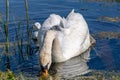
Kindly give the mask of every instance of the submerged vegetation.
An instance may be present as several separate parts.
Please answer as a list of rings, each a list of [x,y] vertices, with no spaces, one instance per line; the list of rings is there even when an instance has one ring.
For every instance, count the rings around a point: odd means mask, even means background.
[[[59,77],[55,78],[53,74],[53,76],[49,76],[49,77],[45,79],[46,78],[33,77],[31,78],[23,76],[22,73],[20,73],[17,75],[15,75],[12,71],[8,70],[6,71],[8,72],[0,72],[0,80],[119,80],[120,78],[120,72],[110,71],[112,72],[108,71],[93,71],[87,75],[85,76],[77,76],[70,79],[62,78],[57,78]]]
[[[12,71],[8,70],[5,72],[0,72],[0,80],[25,80],[25,79],[22,74],[19,74],[19,76],[16,76]]]

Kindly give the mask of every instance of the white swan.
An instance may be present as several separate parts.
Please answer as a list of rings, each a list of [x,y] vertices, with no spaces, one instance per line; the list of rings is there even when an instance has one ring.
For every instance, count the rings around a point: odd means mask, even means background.
[[[51,62],[62,62],[67,60],[71,58],[79,55],[86,51],[90,47],[93,42],[91,44],[90,37],[88,26],[82,15],[79,13],[75,13],[73,9],[69,14],[66,19],[54,14],[51,18],[51,16],[44,22],[42,28],[39,30],[38,37],[39,42],[40,46],[40,54],[39,61],[41,65],[41,67],[44,72],[44,74],[47,74],[47,70],[45,70],[50,68]]]
[[[34,33],[33,31],[32,34],[32,38],[34,42],[36,47],[39,47],[38,38],[38,32],[41,27],[41,24],[39,22],[35,22],[33,26]]]

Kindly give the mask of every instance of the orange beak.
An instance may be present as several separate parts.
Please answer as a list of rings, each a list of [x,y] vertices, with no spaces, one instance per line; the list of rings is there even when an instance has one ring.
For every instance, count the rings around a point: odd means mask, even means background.
[[[48,77],[49,74],[47,69],[45,69],[43,73],[42,71],[42,75],[45,77]]]

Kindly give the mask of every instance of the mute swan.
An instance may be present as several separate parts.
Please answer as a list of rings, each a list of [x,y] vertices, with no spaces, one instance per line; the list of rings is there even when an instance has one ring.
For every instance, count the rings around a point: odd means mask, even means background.
[[[75,13],[73,9],[69,14],[65,20],[65,18],[61,18],[59,15],[55,15],[55,14],[49,16],[49,17],[43,24],[40,30],[39,29],[38,38],[40,46],[40,50],[39,51],[40,55],[39,57],[39,61],[41,65],[41,69],[43,70],[45,76],[46,74],[47,76],[47,70],[49,69],[52,62],[62,62],[67,60],[71,58],[79,55],[86,51],[94,42],[91,43],[90,39],[92,39],[89,33],[88,25],[87,24],[83,17],[80,13]]]
[[[38,32],[41,27],[41,24],[39,22],[35,22],[33,26],[34,33],[33,31],[32,36],[32,38],[34,42],[36,47],[39,47],[38,41],[37,37],[38,39]]]
[[[38,32],[41,27],[41,24],[39,22],[35,22],[33,26],[33,28],[35,31],[33,33],[32,37],[33,39],[37,39],[38,35]]]

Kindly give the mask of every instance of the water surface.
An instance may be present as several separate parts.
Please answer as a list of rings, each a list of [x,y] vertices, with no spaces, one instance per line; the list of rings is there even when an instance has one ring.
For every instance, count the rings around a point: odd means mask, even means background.
[[[62,63],[58,64],[57,68],[59,68],[58,72],[63,75],[63,73],[66,77],[70,76],[72,77],[84,73],[88,70],[115,70],[119,71],[120,69],[120,62],[119,64],[120,58],[120,37],[118,33],[120,32],[120,3],[116,1],[112,0],[96,1],[92,0],[30,0],[28,1],[29,5],[29,10],[30,28],[35,21],[42,23],[43,23],[44,20],[52,13],[58,14],[63,17],[66,17],[71,10],[75,8],[75,12],[78,12],[82,14],[87,22],[90,30],[90,32],[94,37],[96,40],[96,44],[94,48],[95,49],[92,49],[90,53],[91,57],[90,61],[86,63],[87,62],[81,61],[80,56],[74,58],[64,63]],[[20,21],[21,23],[21,32],[26,32],[25,12],[25,9],[24,0],[18,0],[20,1],[14,0],[10,0],[10,6],[9,13],[10,11],[9,26],[9,40],[10,42],[14,42],[15,40],[15,28],[17,24],[15,24],[15,21]],[[12,55],[17,57],[10,57],[11,63],[11,69],[16,72],[19,71],[31,73],[31,77],[33,75],[38,75],[39,70],[40,70],[38,62],[38,53],[35,53],[24,61],[23,62],[17,54]],[[0,0],[0,12],[2,15],[5,20],[5,0]],[[0,63],[0,70],[5,70],[4,61],[5,63],[5,58],[4,56],[0,56],[2,57]],[[0,31],[0,42],[4,42],[4,38]],[[115,32],[112,34],[106,34],[102,32],[110,33]],[[2,26],[0,23],[0,27]],[[76,71],[77,69],[78,71],[78,72]]]

